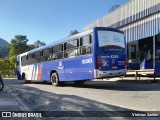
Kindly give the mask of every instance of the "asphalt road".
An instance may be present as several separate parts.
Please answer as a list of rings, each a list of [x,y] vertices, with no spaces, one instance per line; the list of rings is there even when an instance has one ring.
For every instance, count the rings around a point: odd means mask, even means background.
[[[72,83],[67,83],[63,86],[59,87],[54,87],[49,83],[37,83],[35,82],[30,84],[26,84],[22,81],[14,79],[5,79],[4,81],[5,85],[9,92],[13,94],[16,98],[17,97],[20,103],[23,104],[24,108],[29,111],[160,111],[160,83],[144,83],[126,82],[104,81],[89,81],[85,83],[86,84],[80,86],[76,86]]]

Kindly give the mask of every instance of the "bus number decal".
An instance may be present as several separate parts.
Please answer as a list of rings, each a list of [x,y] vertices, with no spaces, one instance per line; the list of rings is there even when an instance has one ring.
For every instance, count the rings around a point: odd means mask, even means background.
[[[86,59],[82,60],[82,64],[88,64],[92,63],[92,58],[88,59]]]
[[[118,58],[118,55],[111,55],[111,58]]]

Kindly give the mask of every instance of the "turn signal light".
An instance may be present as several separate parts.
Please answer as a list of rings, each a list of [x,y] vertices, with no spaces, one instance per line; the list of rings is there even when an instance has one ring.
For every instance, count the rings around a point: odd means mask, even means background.
[[[98,69],[100,69],[101,71],[102,67],[101,57],[98,57],[97,65]]]

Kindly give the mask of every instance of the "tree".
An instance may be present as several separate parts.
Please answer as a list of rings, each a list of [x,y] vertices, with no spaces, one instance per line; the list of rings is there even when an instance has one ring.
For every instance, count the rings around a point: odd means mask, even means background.
[[[109,10],[108,12],[111,12],[115,10],[121,6],[119,5],[113,5]]]
[[[10,64],[9,60],[7,60],[0,58],[0,74],[6,75],[4,74],[9,74],[9,70],[13,69],[12,65]]]
[[[40,41],[41,40],[37,40],[36,42],[34,42],[35,49],[36,48],[46,45],[45,43]]]
[[[74,31],[71,31],[69,36],[76,35],[74,34],[80,33],[76,30],[72,30]]]
[[[17,55],[25,52],[29,50],[29,48],[27,44],[28,41],[27,36],[23,35],[16,35],[14,39],[12,39],[9,45],[10,51],[9,55],[10,53],[10,59],[11,57],[10,61],[12,65],[13,63],[13,66],[16,60],[16,57]]]

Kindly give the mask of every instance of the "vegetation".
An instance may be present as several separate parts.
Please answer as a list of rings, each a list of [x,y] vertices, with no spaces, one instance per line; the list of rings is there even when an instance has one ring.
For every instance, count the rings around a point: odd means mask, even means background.
[[[16,78],[18,77],[14,74],[15,75],[7,75],[1,77],[5,78]]]
[[[4,76],[5,75],[9,75],[7,76],[12,75],[12,76],[15,75],[15,71],[13,65],[9,63],[11,62],[8,60],[7,60],[0,58],[0,74]]]
[[[7,58],[9,57],[9,53],[8,42],[0,38],[0,58],[8,57]]]
[[[10,57],[8,56],[9,54],[9,50],[8,46],[0,46],[0,58],[8,57],[6,58]]]
[[[10,63],[13,65],[16,61],[16,57],[17,55],[25,52],[38,47],[45,45],[45,43],[40,41],[41,40],[37,40],[33,45],[29,45],[27,44],[29,40],[28,41],[27,36],[23,35],[16,35],[14,39],[12,39],[9,45],[10,50],[9,55],[10,53]]]
[[[109,10],[108,12],[110,13],[111,12],[115,10],[121,6],[119,5],[113,5]]]
[[[38,41],[34,42],[33,46],[34,44],[35,47],[36,48],[46,45],[45,43],[40,41],[41,40],[36,40]]]
[[[29,45],[27,44],[29,40],[28,40],[26,35],[16,35],[12,40],[11,38],[11,42],[9,44],[4,40],[0,38],[0,75],[2,75],[4,77],[15,77],[15,70],[14,65],[16,61],[16,57],[17,55],[33,49],[36,48],[46,45],[45,43],[40,41],[41,40],[37,40],[34,44]],[[69,36],[74,35],[80,32],[76,31],[78,30],[74,30],[72,31],[71,31]],[[8,54],[9,52],[9,56]]]
[[[26,35],[16,35],[12,40],[11,38],[11,42],[8,44],[5,40],[1,39],[0,40],[0,44],[1,42],[0,47],[0,74],[4,76],[2,77],[14,77],[15,75],[15,70],[14,65],[16,61],[16,57],[17,55],[33,49],[36,48],[46,45],[45,43],[40,41],[41,40],[37,40],[34,44],[29,45],[27,44],[29,40],[28,40]],[[9,56],[8,54],[9,52]]]
[[[10,50],[9,55],[10,53],[10,62],[13,66],[16,61],[16,57],[17,55],[25,52],[29,50],[29,48],[27,44],[28,40],[26,36],[24,35],[16,35],[14,39],[12,39],[9,45]]]
[[[71,31],[69,36],[76,35],[74,34],[80,33],[76,30],[72,30],[74,31]]]

